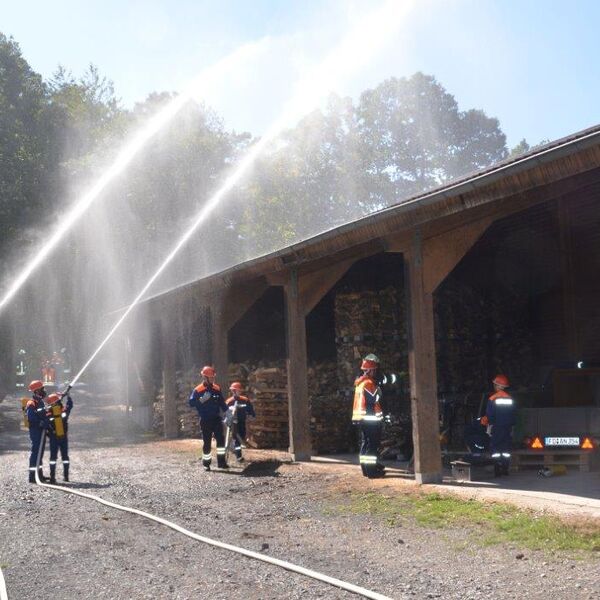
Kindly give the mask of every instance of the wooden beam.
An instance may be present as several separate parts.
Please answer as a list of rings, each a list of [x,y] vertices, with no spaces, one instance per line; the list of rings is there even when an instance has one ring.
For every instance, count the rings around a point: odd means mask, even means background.
[[[288,355],[287,366],[289,414],[289,451],[295,461],[309,461],[312,455],[310,432],[310,413],[308,391],[308,379],[305,313],[301,300],[298,287],[298,272],[292,268],[288,283],[285,287]]]
[[[223,387],[229,385],[228,378],[229,353],[228,340],[228,329],[225,322],[223,309],[224,307],[222,302],[217,301],[211,304],[212,354],[211,352],[212,362],[217,374],[216,381]]]
[[[242,286],[238,286],[224,291],[219,300],[223,305],[221,310],[224,325],[228,330],[236,324],[253,305],[262,296],[269,286],[265,278],[260,278]]]
[[[580,335],[577,316],[577,299],[573,265],[573,252],[571,218],[568,199],[560,199],[557,203],[557,213],[559,232],[561,279],[564,327],[566,344],[570,360],[580,360],[581,354]]]
[[[343,276],[355,262],[355,259],[348,259],[342,262],[334,264],[330,268],[321,270],[299,278],[299,292],[305,317],[308,315],[325,295]]]
[[[438,483],[442,481],[442,468],[439,435],[439,423],[437,393],[436,360],[434,329],[433,296],[425,291],[422,240],[418,231],[414,235],[411,250],[405,257],[405,279],[408,283],[407,288],[408,295],[409,369],[413,432],[415,476],[418,483]]]
[[[443,234],[426,239],[423,244],[423,272],[424,288],[426,293],[432,294],[440,284],[454,268],[486,230],[493,220],[489,216],[483,219],[469,223]]]
[[[161,336],[163,360],[162,373],[164,400],[164,437],[170,439],[178,437],[179,429],[179,425],[177,413],[177,393],[176,370],[176,337],[173,325],[165,319],[161,323]]]

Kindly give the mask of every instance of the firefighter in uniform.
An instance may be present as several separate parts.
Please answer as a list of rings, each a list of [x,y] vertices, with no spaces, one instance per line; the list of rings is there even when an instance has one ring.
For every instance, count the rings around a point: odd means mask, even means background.
[[[509,471],[512,445],[512,434],[515,423],[515,407],[514,400],[506,390],[510,384],[508,378],[502,374],[497,374],[493,381],[495,393],[489,397],[486,409],[486,413],[481,419],[481,423],[486,426],[491,438],[490,442],[492,457],[496,462],[495,469],[497,475],[508,475]]]
[[[223,416],[227,410],[220,386],[213,382],[216,375],[214,367],[206,366],[201,371],[203,382],[194,389],[189,399],[189,406],[197,409],[200,419],[200,426],[202,434],[203,444],[202,462],[205,470],[209,472],[212,459],[211,447],[213,435],[217,444],[217,464],[219,468],[228,468],[226,461],[226,452],[222,420]]]
[[[355,387],[352,420],[353,424],[358,425],[360,430],[361,440],[359,459],[363,475],[369,478],[383,477],[385,469],[379,461],[379,447],[381,439],[383,422],[383,415],[380,402],[382,394],[376,379],[376,375],[380,360],[373,354],[368,354],[362,362],[361,369],[364,374],[355,381]]]
[[[56,484],[56,468],[58,453],[60,451],[63,468],[63,481],[69,482],[69,468],[70,464],[68,450],[68,419],[73,407],[73,402],[69,394],[67,397],[66,403],[63,407],[62,398],[59,394],[53,393],[48,396],[47,401],[49,407],[47,415],[50,426],[48,431],[50,444],[50,484]]]
[[[256,415],[252,404],[248,397],[241,395],[242,387],[241,382],[233,382],[229,388],[233,395],[226,400],[228,410],[227,421],[230,428],[234,435],[234,449],[236,458],[239,463],[244,460],[242,456],[242,443],[246,438],[246,420],[248,416],[255,417]]]
[[[29,384],[28,388],[32,393],[32,399],[28,400],[25,406],[25,410],[31,443],[31,449],[29,461],[29,483],[36,483],[35,477],[36,465],[40,448],[43,443],[45,430],[50,426],[46,416],[46,408],[44,404],[44,399],[46,395],[43,382],[39,380],[34,380]],[[46,482],[48,479],[43,476],[41,459],[43,456],[44,449],[42,445],[40,457],[39,477],[42,482]]]

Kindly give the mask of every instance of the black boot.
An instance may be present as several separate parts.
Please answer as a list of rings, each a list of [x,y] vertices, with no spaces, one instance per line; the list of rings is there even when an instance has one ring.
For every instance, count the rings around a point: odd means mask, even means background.
[[[68,465],[63,465],[63,481],[65,482],[69,482],[69,465],[67,464]]]
[[[32,484],[36,484],[35,475],[36,474],[32,471],[29,471],[29,483]]]

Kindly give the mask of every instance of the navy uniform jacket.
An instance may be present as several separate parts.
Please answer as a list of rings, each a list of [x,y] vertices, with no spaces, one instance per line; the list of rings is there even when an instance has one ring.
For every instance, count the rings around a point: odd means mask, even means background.
[[[486,410],[486,414],[489,424],[495,427],[504,428],[514,427],[516,419],[516,414],[514,401],[510,395],[502,389],[489,398]]]
[[[255,417],[256,416],[254,408],[251,402],[247,397],[243,396],[239,396],[237,399],[237,410],[236,414],[239,422],[245,422],[247,416]],[[229,409],[233,410],[235,404],[236,398],[232,396],[225,401]]]
[[[192,408],[196,408],[201,419],[210,419],[219,417],[227,411],[227,406],[224,399],[219,385],[215,384],[206,384],[202,383],[194,389],[189,399],[189,404]]]
[[[43,400],[35,397],[27,402],[26,411],[30,431],[32,430],[37,431],[48,427],[49,423],[46,416],[46,409]]]

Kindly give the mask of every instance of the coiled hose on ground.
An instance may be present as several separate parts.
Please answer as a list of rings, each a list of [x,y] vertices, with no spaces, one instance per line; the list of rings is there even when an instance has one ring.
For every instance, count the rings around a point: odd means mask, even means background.
[[[295,572],[300,574],[372,600],[394,600],[384,595],[318,572],[275,558],[199,535],[165,519],[137,509],[128,507],[111,502],[94,495],[85,493],[74,489],[56,485],[43,483],[39,478],[39,471],[42,451],[45,441],[45,432],[40,446],[36,463],[35,477],[37,484],[43,487],[86,498],[114,509],[128,513],[135,514],[163,525],[194,540],[255,559],[263,562],[278,566],[289,571]],[[5,587],[2,596],[3,580],[0,570],[0,600],[8,600]]]

